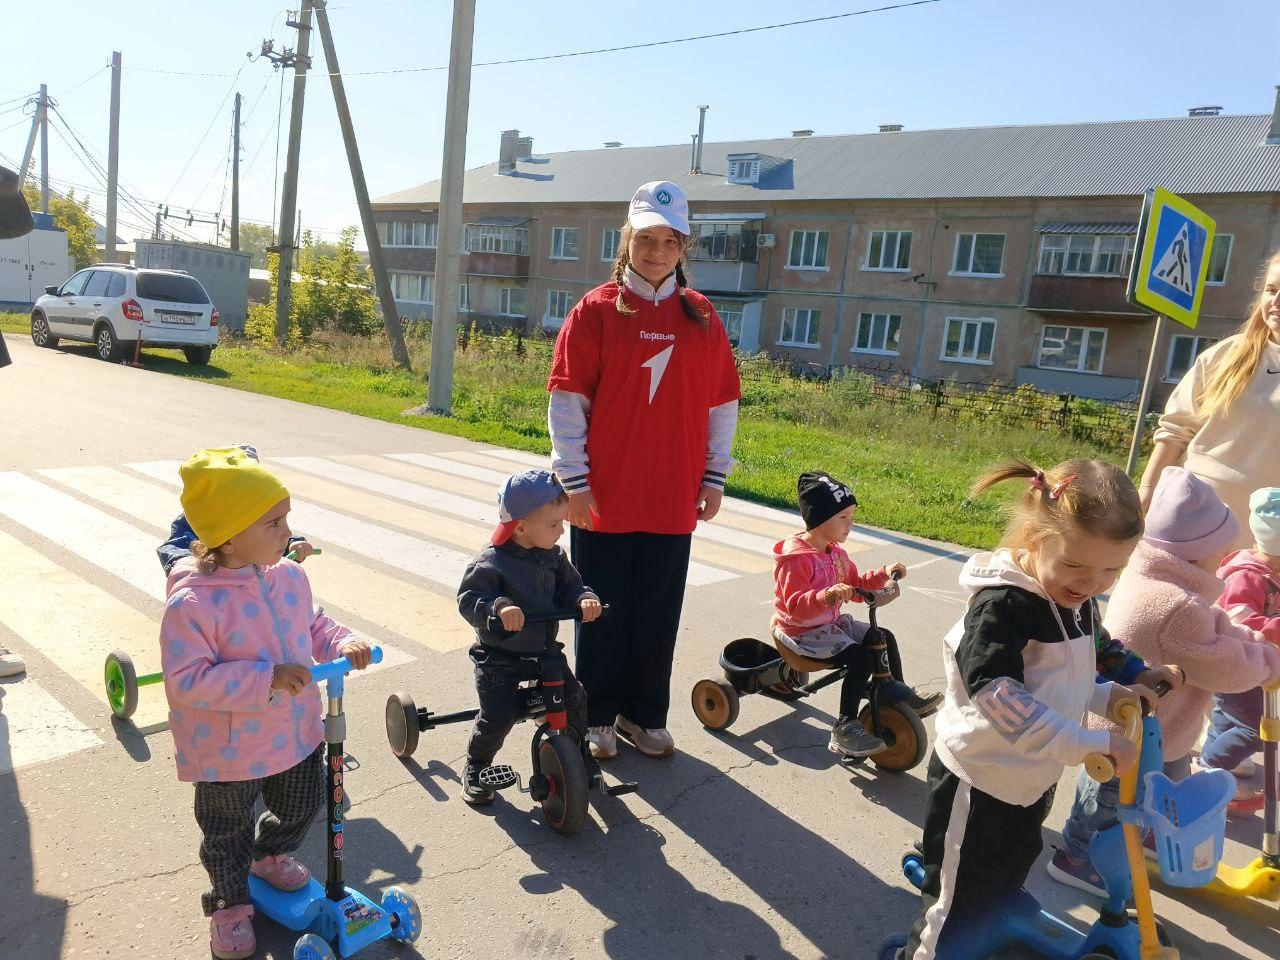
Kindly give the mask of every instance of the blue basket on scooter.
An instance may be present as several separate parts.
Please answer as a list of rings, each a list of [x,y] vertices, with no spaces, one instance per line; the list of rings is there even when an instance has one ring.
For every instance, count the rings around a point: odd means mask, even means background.
[[[1154,832],[1157,857],[1163,881],[1172,886],[1200,887],[1213,880],[1223,852],[1227,806],[1236,791],[1235,776],[1224,770],[1210,770],[1197,773],[1179,782],[1173,781],[1159,771],[1145,775],[1144,821]]]

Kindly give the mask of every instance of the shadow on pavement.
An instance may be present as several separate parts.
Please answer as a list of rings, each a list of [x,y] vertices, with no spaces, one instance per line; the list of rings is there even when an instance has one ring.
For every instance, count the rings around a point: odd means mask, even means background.
[[[37,960],[60,960],[66,924],[67,903],[64,899],[38,894],[34,888],[34,867],[29,820],[13,772],[0,773],[0,835],[4,839],[0,849],[0,875],[3,879],[4,893],[3,901],[4,919],[0,921],[0,956]],[[9,727],[3,708],[5,682],[0,682],[0,759],[7,768],[11,755]]]

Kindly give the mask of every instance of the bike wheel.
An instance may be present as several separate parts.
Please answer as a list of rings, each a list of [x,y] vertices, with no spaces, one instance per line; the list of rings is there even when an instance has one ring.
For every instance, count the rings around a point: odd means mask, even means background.
[[[396,757],[407,757],[412,755],[418,743],[419,731],[417,709],[411,696],[405,691],[393,693],[387,700],[385,711],[386,730],[389,744]]]
[[[891,772],[903,772],[915,767],[923,760],[928,748],[928,739],[923,723],[910,707],[900,702],[881,703],[879,712],[881,727],[879,734],[887,745],[886,749],[868,757],[878,768]],[[859,713],[859,720],[868,731],[873,731],[873,726],[870,705]]]
[[[122,650],[115,650],[110,653],[106,659],[104,667],[104,679],[108,701],[114,715],[123,720],[129,719],[136,710],[138,703],[138,687],[136,671],[130,656]]]
[[[702,679],[695,684],[691,697],[693,710],[699,721],[708,729],[719,730],[728,728],[736,719],[739,713],[739,696],[732,684],[722,680]]]
[[[539,749],[539,761],[542,774],[548,779],[549,793],[541,803],[549,826],[558,832],[573,833],[580,828],[585,818],[588,804],[588,778],[581,750],[573,736],[563,734],[546,737]]]

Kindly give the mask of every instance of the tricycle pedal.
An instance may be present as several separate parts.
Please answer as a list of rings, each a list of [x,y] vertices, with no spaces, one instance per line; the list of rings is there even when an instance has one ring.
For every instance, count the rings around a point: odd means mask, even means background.
[[[623,782],[613,785],[607,785],[602,783],[600,789],[603,794],[609,796],[616,796],[633,793],[638,790],[638,783],[634,782]]]
[[[519,783],[519,776],[511,765],[497,764],[483,768],[478,775],[481,785],[493,790],[503,790]]]

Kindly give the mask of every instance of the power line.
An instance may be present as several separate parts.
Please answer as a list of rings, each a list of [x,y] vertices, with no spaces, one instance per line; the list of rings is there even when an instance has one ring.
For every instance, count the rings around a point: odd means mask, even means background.
[[[92,74],[73,86],[67,90],[60,92],[59,96],[63,98],[91,81],[104,72],[110,69],[111,63],[105,64]]]
[[[248,61],[246,58],[234,75],[231,83],[228,87],[215,111],[214,115],[192,153],[188,158],[167,194],[166,202],[181,181],[187,170],[203,145],[209,133],[217,121],[228,98],[234,90],[235,84]]]
[[[471,66],[480,67],[532,63],[659,47],[748,34],[832,21],[893,11],[938,3],[942,0],[908,0],[895,4],[785,22],[691,36],[538,56],[476,62]],[[345,77],[372,76],[448,71],[448,64],[435,66],[392,68],[378,70],[342,71],[340,75]],[[225,77],[231,74],[193,72],[143,67],[124,67],[128,70],[177,76],[200,77]],[[309,70],[306,78],[332,76],[328,71]]]

